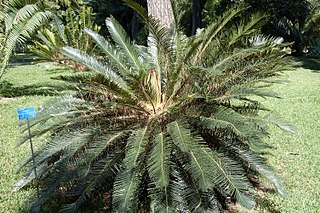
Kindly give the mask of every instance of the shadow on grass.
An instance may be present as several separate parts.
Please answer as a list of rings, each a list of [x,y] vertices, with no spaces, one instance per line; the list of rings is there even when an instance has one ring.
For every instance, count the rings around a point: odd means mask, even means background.
[[[40,212],[41,213],[54,213],[61,212],[61,208],[68,203],[74,202],[76,200],[65,200],[64,196],[62,195],[58,196],[56,199],[48,198],[50,199],[44,201],[41,206],[39,211],[35,211],[34,206],[35,202],[39,201],[36,196],[37,195],[33,195],[26,199],[23,203],[19,212],[20,213]],[[91,212],[100,213],[112,213],[112,212],[107,205],[111,201],[110,198],[110,194],[108,193],[104,193],[102,194],[96,195],[90,198],[88,198],[86,202],[82,205],[79,208],[76,212],[83,213],[93,213]]]
[[[299,57],[301,58],[297,58],[296,61],[300,64],[297,66],[304,67],[302,68],[313,70],[313,72],[315,72],[320,73],[320,58],[310,57]]]
[[[35,201],[35,197],[31,197],[26,200],[25,201],[22,205],[21,207],[22,209],[18,212],[23,213],[37,212],[42,213],[42,212],[49,213],[56,213],[60,211],[58,204],[56,202],[52,202],[51,201],[50,206],[46,206],[37,211],[35,210],[37,209],[32,209],[32,205],[33,205]]]
[[[262,196],[261,196],[257,198],[256,199],[256,200],[258,204],[258,206],[256,207],[259,211],[263,212],[267,211],[268,212],[277,213],[281,213],[281,212],[274,202]]]
[[[32,53],[18,53],[13,55],[12,55],[10,59],[10,63],[31,63],[37,61],[42,60],[44,59]]]
[[[266,212],[264,211],[275,213],[281,213],[281,212],[278,206],[270,199],[266,196],[267,192],[269,194],[275,194],[277,193],[274,187],[261,181],[258,177],[254,176],[252,176],[249,178],[255,189],[256,193],[256,194],[254,197],[257,203],[257,205],[255,209],[256,210],[260,212]]]
[[[48,96],[52,96],[60,94],[55,86],[49,85],[40,85],[36,84],[32,85],[16,86],[12,83],[8,81],[5,80],[0,82],[0,97],[13,98],[11,97],[29,96],[37,95]]]

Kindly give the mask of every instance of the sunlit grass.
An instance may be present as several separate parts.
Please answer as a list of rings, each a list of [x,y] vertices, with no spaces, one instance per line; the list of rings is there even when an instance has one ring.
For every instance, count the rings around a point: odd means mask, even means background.
[[[64,69],[48,64],[43,64],[41,65],[19,66],[12,68],[11,67],[1,81],[6,81],[12,83],[12,89],[19,89],[23,91],[14,91],[22,96],[11,99],[0,100],[0,180],[0,212],[9,212],[11,213],[22,212],[23,204],[31,195],[34,191],[33,187],[14,193],[12,192],[14,184],[21,178],[21,174],[16,174],[15,169],[21,160],[30,155],[30,151],[29,144],[27,143],[20,147],[16,146],[18,137],[21,135],[18,125],[18,121],[16,109],[20,108],[34,106],[36,109],[42,105],[52,97],[44,95],[34,95],[24,96],[23,93],[32,94],[39,94],[39,89],[46,94],[47,89],[39,86],[47,84],[47,83],[56,84],[56,82],[49,78],[68,72]],[[0,92],[0,97],[3,96]],[[35,145],[37,142],[35,139]]]
[[[281,212],[320,212],[320,73],[305,69],[299,68],[297,70],[287,73],[289,82],[288,84],[275,86],[274,90],[278,92],[283,99],[275,100],[268,100],[264,102],[266,106],[279,116],[289,123],[298,128],[298,134],[287,134],[282,132],[278,129],[272,128],[269,141],[275,148],[272,152],[273,156],[269,156],[270,163],[272,164],[283,178],[289,195],[286,199],[282,199],[277,196],[269,196]]]

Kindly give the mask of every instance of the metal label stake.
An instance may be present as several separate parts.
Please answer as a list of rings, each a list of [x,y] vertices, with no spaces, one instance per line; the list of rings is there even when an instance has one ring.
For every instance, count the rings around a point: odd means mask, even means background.
[[[31,154],[32,154],[33,168],[35,176],[37,192],[37,196],[39,197],[39,187],[37,174],[36,169],[35,157],[32,140],[31,130],[29,120],[29,118],[34,118],[36,115],[34,107],[30,107],[28,108],[22,108],[17,110],[19,120],[23,120],[26,119],[27,123],[28,132],[30,144]]]

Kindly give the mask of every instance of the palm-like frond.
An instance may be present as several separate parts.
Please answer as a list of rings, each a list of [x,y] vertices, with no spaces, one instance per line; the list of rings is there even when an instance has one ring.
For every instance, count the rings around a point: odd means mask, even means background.
[[[110,68],[106,70],[106,66],[100,61],[93,57],[88,55],[85,53],[73,48],[69,47],[65,47],[64,49],[63,47],[63,53],[70,58],[80,63],[85,64],[91,69],[96,71],[105,76],[109,81],[110,79],[110,84],[111,84],[115,85],[118,89],[114,91],[117,92],[121,91],[122,93],[126,93],[131,96],[132,99],[136,99],[135,98],[134,94],[130,91],[128,86],[121,76],[120,76]]]
[[[17,0],[4,1],[3,6],[4,10],[1,14],[5,27],[5,31],[4,40],[1,45],[0,52],[3,56],[0,74],[0,78],[1,78],[9,61],[11,55],[17,45],[25,43],[25,41],[33,37],[42,26],[47,27],[51,26],[55,27],[64,44],[82,42],[82,45],[75,46],[78,48],[82,48],[86,51],[90,49],[91,51],[95,50],[92,46],[88,47],[91,43],[85,37],[81,31],[82,29],[75,32],[77,27],[82,24],[85,27],[95,27],[92,22],[93,18],[91,17],[92,12],[91,8],[83,6],[79,8],[79,16],[75,19],[82,19],[74,22],[70,21],[73,9],[69,9],[65,12],[69,26],[64,26],[60,18],[60,14],[57,10],[60,6],[69,7],[76,5],[84,4],[77,0],[45,1],[33,0],[29,1]],[[34,49],[36,53],[38,53],[50,58],[51,60],[52,56],[48,50],[55,51],[64,45],[54,47],[56,48],[44,47],[42,43],[38,49]],[[70,31],[74,31],[73,37],[67,38],[66,31]],[[55,43],[51,43],[51,45],[58,45]],[[71,25],[71,29],[69,29]]]
[[[154,145],[152,152],[150,156],[151,156],[148,163],[149,171],[151,178],[153,179],[157,186],[157,188],[167,188],[169,184],[169,169],[170,149],[171,145],[170,143],[163,133],[159,133],[155,138]]]
[[[209,161],[213,168],[212,169],[216,172],[214,177],[216,185],[226,191],[230,195],[235,195],[239,203],[243,206],[250,209],[254,207],[255,203],[253,199],[248,196],[248,195],[252,189],[248,181],[244,175],[245,172],[241,168],[238,163],[225,157],[222,155],[217,153],[213,153],[207,149],[204,149],[204,155],[207,155]]]
[[[238,165],[231,161],[220,156],[213,152],[206,146],[204,141],[200,138],[190,138],[191,133],[180,124],[176,122],[169,125],[169,132],[173,138],[173,141],[178,141],[179,147],[183,152],[190,154],[190,159],[191,163],[188,167],[186,164],[186,170],[193,174],[196,179],[198,180],[200,189],[206,191],[214,185],[226,191],[229,195],[236,194],[238,201],[244,206],[250,208],[254,207],[254,202],[244,195],[243,192],[249,192],[250,186],[245,179],[244,175],[244,171]],[[208,162],[205,164],[200,164],[200,162]]]
[[[45,8],[44,4],[35,2],[31,2],[28,4],[23,4],[19,1],[10,1],[4,6],[6,11],[4,14],[5,18],[6,27],[5,40],[1,52],[4,56],[1,68],[0,75],[0,79],[3,74],[6,66],[9,60],[11,54],[17,44],[21,43],[35,33],[36,30],[41,26],[49,22],[55,15],[52,11],[48,10],[42,10]],[[20,7],[17,5],[21,5]]]
[[[109,42],[103,37],[101,35],[97,34],[93,31],[89,29],[85,29],[85,32],[92,37],[99,46],[99,48],[101,48],[108,58],[113,64],[117,65],[117,68],[124,74],[130,75],[132,72],[132,71],[128,65],[124,62],[118,50]]]
[[[118,154],[117,152],[114,156],[108,156],[109,159],[107,160],[104,159],[97,162],[90,166],[84,178],[81,178],[85,181],[83,185],[74,191],[72,189],[72,196],[77,195],[78,197],[76,201],[70,204],[65,205],[62,210],[62,212],[74,212],[91,197],[93,196],[96,191],[100,190],[99,188],[107,189],[112,187],[112,183],[114,176],[118,171],[118,164],[120,164],[120,161],[123,156],[124,152],[120,150]],[[110,142],[116,139],[112,137],[109,141]]]
[[[106,24],[113,39],[119,46],[121,49],[126,55],[133,66],[135,70],[134,69],[135,73],[140,73],[143,69],[143,68],[139,59],[139,56],[137,51],[133,44],[128,40],[128,37],[125,31],[119,23],[112,17],[111,17],[106,20]]]
[[[44,31],[38,33],[37,38],[38,39],[33,41],[33,45],[31,45],[28,47],[30,51],[44,58],[49,59],[49,60],[58,62],[63,58],[62,53],[61,55],[59,51],[60,51],[59,47],[63,47],[64,45],[64,40],[58,36],[53,32],[47,29],[42,30]]]
[[[63,47],[67,45],[74,48],[80,49],[90,54],[97,53],[96,49],[96,45],[91,36],[82,31],[86,28],[92,28],[92,30],[96,32],[99,31],[100,27],[93,23],[92,8],[82,5],[75,9],[71,7],[62,13],[58,12],[61,17],[61,20],[56,16],[53,17],[53,23],[48,26],[48,24],[45,29],[38,30],[38,34],[33,40],[33,45],[28,46],[30,50],[34,53],[52,61],[57,62],[62,64],[66,64],[77,71],[83,71],[87,68],[83,65],[73,61],[64,57],[60,52]]]
[[[132,136],[128,139],[128,143],[126,149],[126,156],[123,161],[124,161],[124,170],[120,172],[117,176],[115,183],[114,190],[114,198],[113,203],[117,209],[121,212],[132,211],[136,211],[137,206],[136,204],[137,196],[137,191],[139,184],[139,178],[141,171],[139,171],[139,164],[141,165],[140,160],[142,153],[146,152],[144,150],[146,145],[147,139],[146,140],[148,127],[143,128],[145,129],[138,130],[134,132]]]
[[[257,34],[259,27],[263,25],[266,20],[266,16],[258,13],[259,14],[254,14],[251,18],[250,16],[250,21],[246,22],[246,23],[244,26],[243,24],[239,25],[231,35],[233,36],[230,40],[228,44],[230,46],[231,46],[237,43],[241,38],[242,37],[255,36],[253,35]],[[244,22],[243,19],[242,22]]]
[[[151,152],[148,164],[148,170],[150,177],[154,184],[154,188],[150,190],[151,196],[154,197],[152,206],[154,206],[158,211],[160,210],[166,212],[170,212],[171,207],[170,202],[169,184],[170,178],[170,164],[171,144],[170,142],[163,133],[159,133],[155,138],[154,145],[152,152]]]
[[[274,174],[274,171],[265,164],[265,159],[255,156],[254,153],[253,153],[249,151],[242,151],[238,149],[236,149],[236,150],[243,160],[248,163],[247,166],[252,169],[256,170],[263,178],[265,178],[274,185],[279,194],[284,197],[287,196],[287,192],[285,191],[282,183],[278,176]]]
[[[143,15],[146,24],[149,28],[148,46],[139,46],[129,41],[123,29],[114,18],[109,18],[106,22],[111,35],[111,42],[87,28],[86,32],[104,53],[104,57],[97,58],[80,50],[68,47],[64,48],[62,53],[74,60],[90,68],[91,72],[59,77],[66,82],[65,89],[75,91],[63,101],[51,103],[52,107],[38,113],[38,119],[32,122],[33,136],[52,135],[40,151],[36,152],[36,160],[41,180],[41,197],[34,202],[36,209],[48,203],[49,198],[59,197],[63,191],[64,198],[62,208],[66,212],[75,211],[91,198],[96,198],[105,192],[112,198],[104,204],[114,211],[124,212],[147,211],[163,212],[182,211],[222,211],[228,197],[248,208],[254,207],[255,202],[252,196],[255,192],[249,177],[253,175],[259,175],[273,184],[280,194],[284,194],[283,188],[278,178],[267,165],[264,158],[261,154],[267,146],[263,139],[267,134],[267,125],[275,122],[259,116],[260,110],[266,110],[254,97],[277,97],[274,93],[265,91],[284,68],[283,58],[286,54],[282,49],[287,46],[276,39],[252,36],[258,29],[264,17],[255,17],[234,22],[233,19],[246,10],[242,7],[228,13],[207,29],[200,31],[196,36],[188,38],[176,29],[169,30],[161,26],[150,17]],[[31,168],[17,187],[22,187],[34,179]],[[30,164],[30,157],[21,166]],[[28,139],[23,137],[22,142]]]
[[[306,35],[307,36],[312,36],[312,33],[319,36],[320,30],[319,30],[320,12],[320,4],[318,3],[314,3],[314,5],[312,5],[312,9],[309,16],[308,16],[306,21],[304,24],[302,33]]]
[[[168,126],[168,131],[171,136],[173,141],[175,145],[179,147],[183,153],[189,153],[190,164],[187,164],[185,169],[189,172],[193,174],[198,182],[199,186],[202,191],[206,191],[214,186],[208,175],[207,172],[208,169],[207,164],[203,164],[199,163],[203,161],[201,154],[203,153],[199,153],[195,147],[201,145],[200,143],[201,139],[192,137],[190,130],[184,127],[182,123],[174,122]]]
[[[197,63],[198,60],[202,58],[202,56],[206,51],[212,41],[216,38],[218,34],[220,34],[222,30],[225,26],[229,24],[232,19],[246,9],[248,8],[244,6],[242,6],[233,10],[229,10],[228,12],[223,15],[223,17],[218,20],[210,25],[203,31],[199,33],[198,38],[201,38],[199,39],[195,39],[194,44],[188,53],[188,57],[186,59],[188,60],[190,56],[194,59],[193,63]]]

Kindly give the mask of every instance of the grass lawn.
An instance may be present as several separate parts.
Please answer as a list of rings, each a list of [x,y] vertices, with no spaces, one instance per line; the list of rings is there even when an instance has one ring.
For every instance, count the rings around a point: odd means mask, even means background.
[[[0,97],[5,95],[10,97],[13,96],[19,96],[12,99],[1,99],[0,102],[0,183],[0,212],[9,212],[11,213],[22,212],[23,203],[34,191],[33,187],[16,193],[12,192],[13,186],[20,178],[22,174],[15,174],[15,169],[19,162],[27,156],[30,156],[30,151],[29,144],[27,143],[20,147],[16,147],[17,138],[21,135],[18,125],[18,121],[16,109],[26,107],[33,106],[37,108],[51,98],[50,95],[55,93],[54,89],[40,85],[55,84],[51,77],[57,76],[66,73],[66,69],[59,68],[49,64],[42,64],[38,65],[19,66],[11,68],[8,71],[1,80],[0,85]]]
[[[275,100],[268,100],[264,102],[268,108],[274,110],[277,115],[282,117],[286,121],[298,128],[298,134],[286,134],[277,129],[272,129],[269,143],[274,146],[273,155],[269,157],[271,165],[273,165],[283,178],[289,195],[285,200],[278,197],[270,196],[278,208],[282,212],[292,212],[311,213],[320,212],[320,73],[318,69],[320,69],[320,64],[316,69],[312,71],[307,69],[299,68],[293,72],[285,73],[288,77],[289,83],[285,85],[278,85],[273,88],[278,92],[283,99]]]
[[[272,194],[267,194],[267,197],[271,199],[274,209],[283,212],[320,212],[320,137],[319,133],[320,127],[320,72],[314,72],[310,69],[298,68],[296,70],[285,73],[284,77],[291,82],[284,84],[274,86],[274,91],[277,91],[284,99],[271,99],[262,101],[266,106],[271,109],[284,120],[296,126],[300,131],[296,134],[290,134],[284,133],[276,128],[272,128],[269,140],[270,144],[276,148],[270,151],[274,154],[268,156],[269,161],[276,169],[282,177],[289,193],[288,197],[284,199]],[[14,193],[12,191],[14,183],[21,177],[21,174],[15,174],[15,168],[22,159],[30,154],[28,143],[18,148],[15,146],[17,139],[20,135],[16,111],[17,108],[33,106],[38,107],[48,100],[55,91],[50,88],[40,86],[44,84],[53,84],[50,77],[62,74],[68,71],[55,67],[48,65],[37,65],[21,66],[10,69],[1,81],[5,82],[0,84],[0,96],[2,91],[8,96],[19,96],[9,100],[0,101],[0,171],[2,175],[0,177],[0,212],[21,212],[25,201],[35,191],[33,187]],[[260,212],[268,212],[266,209],[261,207]]]

